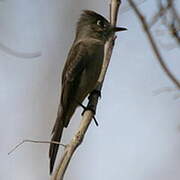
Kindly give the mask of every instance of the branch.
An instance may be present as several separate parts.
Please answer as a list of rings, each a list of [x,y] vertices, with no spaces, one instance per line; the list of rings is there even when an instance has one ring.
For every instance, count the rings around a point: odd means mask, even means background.
[[[171,5],[171,11],[173,15],[172,19],[173,17],[173,21],[172,22],[169,26],[168,24],[169,31],[170,29],[171,35],[177,40],[175,41],[179,44],[177,45],[180,45],[180,38],[179,34],[180,26],[180,17],[179,17],[177,12],[174,6],[174,0],[169,0],[169,4]],[[177,23],[177,27],[176,25]]]
[[[151,28],[164,14],[168,11],[171,6],[170,7],[170,3],[166,3],[168,4],[164,7],[165,6],[161,6],[163,5],[158,1],[159,2],[158,5],[159,6],[158,9],[157,13],[152,17],[149,23],[149,27]]]
[[[171,9],[174,17],[178,23],[178,26],[180,26],[180,18],[176,9],[174,5],[174,0],[167,0],[170,2],[167,2],[171,4]]]
[[[147,36],[153,50],[156,56],[159,63],[164,71],[167,75],[177,87],[179,90],[180,88],[180,83],[178,79],[176,79],[176,78],[169,69],[164,61],[164,60],[158,48],[152,35],[151,34],[150,30],[149,29],[148,23],[146,21],[144,17],[133,1],[134,0],[128,0],[128,1],[130,5],[133,9],[140,21],[145,33],[146,33]]]
[[[51,144],[49,143],[55,144],[62,145],[60,146],[66,147],[66,145],[60,143],[55,141],[44,141],[32,140],[26,139],[24,140],[19,143],[8,152],[8,156],[9,155],[12,153],[19,147],[25,143],[29,142],[30,143],[37,143],[40,144],[38,143],[45,144]]]
[[[94,112],[90,110],[86,110],[82,118],[82,120],[78,129],[71,141],[66,147],[64,151],[63,155],[57,168],[52,178],[54,180],[63,180],[64,175],[66,171],[70,161],[74,153],[77,148],[82,142],[89,126],[89,125],[91,122],[94,115]],[[113,37],[109,39],[105,46],[104,55],[104,61],[102,69],[98,82],[98,87],[96,91],[90,95],[89,100],[88,106],[91,107],[93,106],[93,109],[96,109],[97,103],[98,103],[99,93],[96,93],[100,91],[101,91],[104,79],[110,60],[112,52],[114,45],[114,39],[115,41],[114,35]],[[110,7],[110,21],[112,25],[115,25],[116,23],[118,10],[121,3],[121,1],[119,0],[111,0]]]
[[[19,52],[12,49],[11,49],[0,42],[0,50],[1,50],[10,55],[20,58],[35,58],[41,56],[41,52],[40,51],[31,53]]]

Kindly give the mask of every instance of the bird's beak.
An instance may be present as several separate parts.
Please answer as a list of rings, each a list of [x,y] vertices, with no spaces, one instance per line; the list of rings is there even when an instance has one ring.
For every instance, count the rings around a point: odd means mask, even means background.
[[[115,32],[122,31],[126,31],[127,29],[128,28],[120,27],[113,27],[113,31]]]

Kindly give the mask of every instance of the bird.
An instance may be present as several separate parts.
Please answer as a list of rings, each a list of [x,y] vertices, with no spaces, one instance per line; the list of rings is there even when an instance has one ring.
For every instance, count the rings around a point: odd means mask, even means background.
[[[60,102],[55,123],[52,132],[52,136],[51,141],[60,142],[64,127],[67,128],[70,121],[76,109],[91,92],[96,88],[98,79],[100,74],[103,62],[104,52],[104,46],[106,42],[115,32],[127,30],[126,28],[122,27],[113,27],[110,23],[106,18],[99,14],[91,10],[83,10],[77,23],[75,38],[68,54],[66,62],[62,73]],[[56,158],[59,146],[58,144],[51,143],[49,148],[50,168],[50,174],[52,174],[54,165]]]

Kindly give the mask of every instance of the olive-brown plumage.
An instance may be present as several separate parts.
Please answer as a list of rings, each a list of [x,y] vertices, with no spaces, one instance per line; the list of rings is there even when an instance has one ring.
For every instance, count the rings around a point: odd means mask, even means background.
[[[118,31],[125,30],[125,28],[118,28],[112,27],[108,21],[102,16],[92,11],[87,10],[82,13],[80,18],[77,24],[76,36],[73,44],[69,52],[62,76],[62,81],[61,98],[56,120],[52,133],[52,141],[60,142],[63,130],[65,128],[68,126],[70,120],[78,105],[80,103],[84,100],[89,93],[91,93],[96,86],[98,78],[100,74],[102,66],[104,53],[104,47],[105,43],[113,33],[113,32]],[[50,173],[52,173],[59,145],[55,144],[51,144],[49,149],[50,165]]]

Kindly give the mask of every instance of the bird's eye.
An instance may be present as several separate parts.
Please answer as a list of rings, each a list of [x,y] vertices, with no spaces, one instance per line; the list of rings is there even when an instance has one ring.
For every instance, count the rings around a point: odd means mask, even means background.
[[[101,20],[97,20],[97,25],[103,27],[104,27],[104,24]]]

